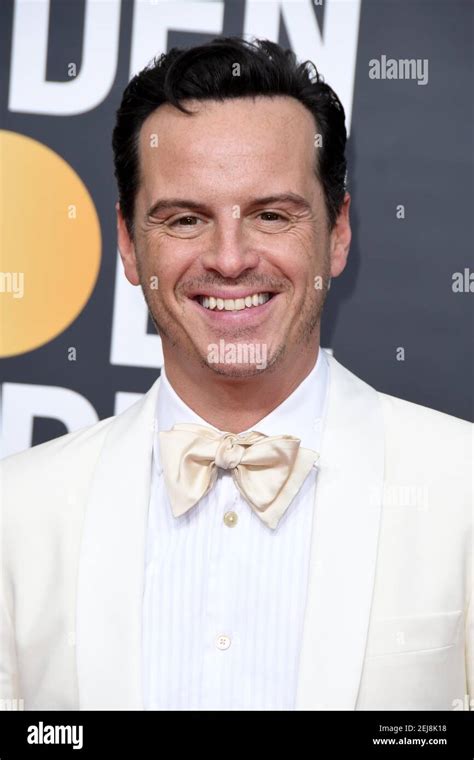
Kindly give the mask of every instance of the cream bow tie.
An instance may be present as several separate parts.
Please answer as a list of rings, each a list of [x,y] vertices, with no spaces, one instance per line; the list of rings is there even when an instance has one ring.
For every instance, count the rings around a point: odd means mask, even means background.
[[[309,449],[301,448],[299,439],[291,435],[269,436],[253,431],[241,435],[217,432],[210,428],[190,423],[177,424],[169,431],[160,432],[160,453],[165,481],[173,513],[177,517],[185,513],[207,494],[214,484],[217,476],[217,467],[230,470],[234,481],[241,494],[264,523],[274,530],[290,503],[301,487],[319,454]]]

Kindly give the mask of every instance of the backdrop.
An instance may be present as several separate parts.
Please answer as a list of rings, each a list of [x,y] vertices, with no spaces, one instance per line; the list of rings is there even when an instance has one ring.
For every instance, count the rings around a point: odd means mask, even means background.
[[[217,35],[243,34],[269,38],[294,49],[299,59],[312,59],[344,103],[350,135],[348,151],[353,239],[348,268],[331,286],[322,325],[322,342],[342,363],[377,389],[466,419],[473,418],[472,312],[473,168],[472,96],[473,86],[472,3],[467,1],[339,0],[283,2],[244,0],[190,2],[153,0],[1,0],[1,157],[2,257],[0,279],[3,456],[120,412],[151,386],[163,363],[160,342],[149,320],[140,290],[127,284],[117,260],[114,206],[116,198],[110,143],[115,111],[130,75],[171,46],[201,43]]]

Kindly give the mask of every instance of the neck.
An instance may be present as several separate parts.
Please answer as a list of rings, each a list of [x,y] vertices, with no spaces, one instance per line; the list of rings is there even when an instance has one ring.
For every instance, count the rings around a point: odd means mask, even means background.
[[[316,343],[307,346],[296,355],[289,356],[268,370],[249,378],[238,378],[219,375],[207,367],[183,365],[172,356],[163,344],[166,375],[171,386],[184,403],[209,424],[221,430],[237,434],[252,427],[282,403],[308,375],[314,367],[318,357],[319,335]]]

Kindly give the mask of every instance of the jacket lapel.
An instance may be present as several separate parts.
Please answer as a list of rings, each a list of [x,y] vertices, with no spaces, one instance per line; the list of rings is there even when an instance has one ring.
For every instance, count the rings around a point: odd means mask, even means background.
[[[384,473],[384,431],[381,405],[377,392],[347,370],[327,353],[329,364],[329,393],[326,420],[322,437],[312,536],[308,594],[305,614],[296,703],[297,710],[355,709],[364,658],[374,584]]]
[[[78,577],[76,647],[79,695],[79,710],[112,709],[143,709],[142,693],[141,630],[145,545],[151,471],[155,407],[159,383],[159,378],[143,398],[112,421],[93,478],[84,521]]]

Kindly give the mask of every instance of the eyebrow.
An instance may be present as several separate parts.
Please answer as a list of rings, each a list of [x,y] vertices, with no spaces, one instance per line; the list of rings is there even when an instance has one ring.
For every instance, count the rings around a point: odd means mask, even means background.
[[[156,200],[147,212],[147,217],[155,215],[163,211],[180,208],[195,210],[206,210],[206,205],[190,199],[176,198]],[[276,194],[253,199],[249,205],[270,205],[276,203],[290,203],[306,210],[311,210],[311,206],[307,200],[301,196],[292,192]]]

